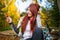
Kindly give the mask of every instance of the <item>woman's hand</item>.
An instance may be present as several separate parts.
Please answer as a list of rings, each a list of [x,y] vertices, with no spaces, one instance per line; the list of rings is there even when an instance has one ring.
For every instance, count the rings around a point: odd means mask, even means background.
[[[12,18],[9,16],[5,17],[7,18],[7,22],[10,23],[12,23]]]

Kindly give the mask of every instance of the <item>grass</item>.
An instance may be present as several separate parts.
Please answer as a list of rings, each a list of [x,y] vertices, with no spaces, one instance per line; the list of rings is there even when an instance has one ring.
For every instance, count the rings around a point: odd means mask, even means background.
[[[0,31],[12,30],[11,27],[0,27]]]

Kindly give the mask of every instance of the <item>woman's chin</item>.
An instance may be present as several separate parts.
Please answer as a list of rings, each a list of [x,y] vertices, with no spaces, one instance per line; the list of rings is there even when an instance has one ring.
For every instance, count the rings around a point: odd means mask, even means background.
[[[28,17],[31,17],[29,14]]]

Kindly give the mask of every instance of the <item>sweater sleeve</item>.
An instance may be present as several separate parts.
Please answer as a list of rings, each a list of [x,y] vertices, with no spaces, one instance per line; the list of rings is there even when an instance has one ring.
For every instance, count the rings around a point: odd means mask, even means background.
[[[18,21],[17,28],[12,21],[12,23],[10,23],[12,29],[18,34],[19,34],[19,30],[21,25],[22,18],[20,18],[19,23]]]
[[[23,17],[21,17],[17,25],[17,28],[20,28]]]
[[[42,28],[41,19],[39,14],[38,14],[36,19],[37,27]]]
[[[21,27],[21,23],[23,19],[23,17],[21,17],[18,23],[17,28],[19,28],[19,31],[18,36],[22,37]]]
[[[15,23],[10,23],[10,25],[12,29],[13,30],[18,34],[19,33],[19,29],[13,24]]]

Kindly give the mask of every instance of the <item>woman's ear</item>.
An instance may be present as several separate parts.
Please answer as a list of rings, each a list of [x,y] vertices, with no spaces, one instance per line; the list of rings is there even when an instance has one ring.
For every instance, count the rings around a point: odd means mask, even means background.
[[[40,13],[41,12],[40,7],[38,13]]]
[[[37,12],[40,13],[40,11]]]

